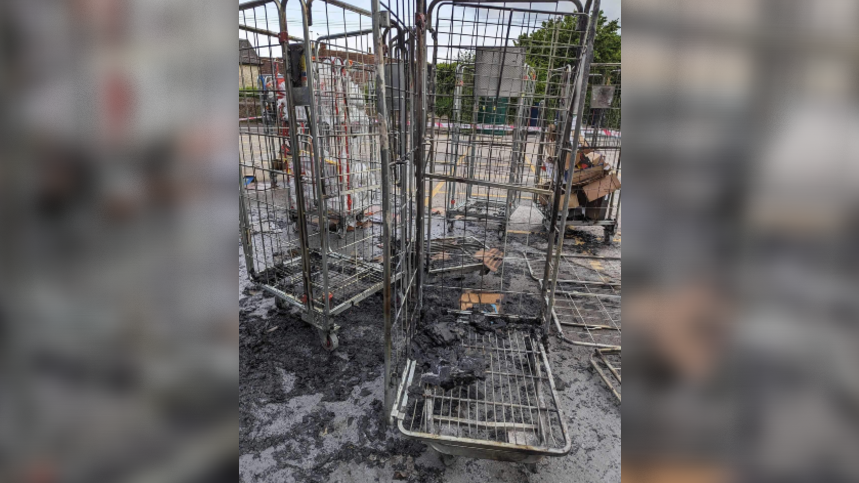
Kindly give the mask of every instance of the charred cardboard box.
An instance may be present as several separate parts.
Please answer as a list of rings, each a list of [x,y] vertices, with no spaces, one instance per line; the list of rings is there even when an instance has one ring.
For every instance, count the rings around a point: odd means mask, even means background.
[[[578,196],[575,191],[574,191],[569,200],[569,208],[571,209],[579,207],[579,203]],[[543,206],[548,206],[549,202],[548,196],[544,195],[538,195],[538,202]],[[552,188],[550,182],[539,184],[537,188],[550,190]],[[564,190],[561,191],[564,193]]]
[[[569,209],[585,207],[585,217],[594,220],[604,219],[608,208],[608,196],[621,188],[620,180],[614,172],[606,171],[604,167],[600,166],[577,171],[574,174],[572,183],[573,189],[569,202]],[[544,195],[539,195],[538,200],[541,205],[547,206],[549,201],[548,197]],[[549,182],[539,186],[544,189],[551,189]]]
[[[571,186],[573,190],[569,200],[569,209],[584,207],[584,216],[592,220],[601,220],[605,218],[609,205],[608,196],[621,188],[621,182],[615,173],[607,169],[605,155],[589,147],[586,141],[580,137],[580,144],[577,151],[575,168],[571,170],[571,152],[563,153],[565,172],[572,172]],[[545,195],[538,195],[535,200],[543,206],[549,206],[549,197]],[[537,187],[542,189],[553,190],[554,182],[546,182]],[[580,211],[578,216],[582,216]]]
[[[620,180],[614,172],[607,172],[607,174],[601,178],[595,180],[581,187],[578,194],[580,199],[581,205],[585,207],[585,217],[592,220],[601,220],[605,218],[609,207],[609,201],[608,196],[621,188]]]
[[[595,201],[604,197],[620,189],[621,185],[619,178],[612,172],[604,172],[607,174],[602,177],[592,181],[581,187],[580,191],[587,203]]]

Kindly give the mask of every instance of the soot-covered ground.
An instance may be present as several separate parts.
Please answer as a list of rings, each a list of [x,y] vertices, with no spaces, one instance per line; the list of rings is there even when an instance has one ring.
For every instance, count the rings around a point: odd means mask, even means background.
[[[532,473],[522,464],[458,458],[449,466],[444,465],[436,452],[422,443],[406,438],[384,424],[382,371],[384,362],[381,293],[373,296],[338,317],[340,348],[332,353],[323,350],[316,332],[290,310],[277,310],[274,300],[248,280],[240,247],[240,321],[239,478],[241,482],[463,482],[484,481],[523,482],[620,481],[621,441],[620,407],[589,365],[589,349],[562,344],[550,336],[550,359],[574,446],[570,456],[548,459],[538,464],[537,473]],[[619,256],[619,246],[593,248],[606,255]]]

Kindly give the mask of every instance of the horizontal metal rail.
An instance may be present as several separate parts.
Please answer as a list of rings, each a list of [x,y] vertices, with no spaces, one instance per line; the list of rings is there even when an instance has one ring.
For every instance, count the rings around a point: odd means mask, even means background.
[[[451,422],[459,424],[464,424],[477,427],[483,427],[493,429],[523,429],[536,430],[540,428],[535,424],[517,423],[491,422],[485,422],[474,420],[450,417],[442,416],[434,416],[433,419],[437,421],[447,422]]]
[[[255,0],[243,3],[239,3],[238,7],[240,11],[251,9],[258,7],[263,6],[269,3],[273,3],[277,4],[275,0]]]
[[[553,195],[554,191],[527,186],[515,185],[500,183],[488,181],[477,180],[468,178],[431,173],[427,173],[426,178],[435,179],[492,188],[504,189],[506,190],[527,192],[542,195]]]
[[[263,35],[270,36],[276,38],[280,37],[278,33],[264,29],[249,26],[245,25],[239,25],[239,30],[242,30]],[[290,40],[299,42],[304,41],[300,38],[289,35],[288,38]]]
[[[352,12],[357,13],[372,18],[372,15],[370,11],[357,7],[348,3],[335,0],[319,0],[331,5],[336,6]],[[273,3],[277,4],[277,0],[255,0],[239,4],[239,11],[251,9],[265,5],[269,3]]]
[[[357,188],[341,191],[336,194],[329,195],[329,198],[337,198],[335,197],[350,195],[372,190],[377,190],[381,188],[381,185],[375,185],[371,186]],[[364,173],[359,174],[364,176]]]
[[[620,300],[622,295],[606,294],[594,293],[571,291],[566,291],[556,290],[556,294],[568,295],[573,296],[592,297],[613,299]]]

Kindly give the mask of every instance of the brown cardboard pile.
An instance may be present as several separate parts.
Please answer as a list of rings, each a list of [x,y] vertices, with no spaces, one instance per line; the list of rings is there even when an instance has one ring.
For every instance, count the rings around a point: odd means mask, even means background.
[[[615,172],[608,169],[605,163],[605,155],[589,147],[584,139],[580,137],[580,146],[577,152],[575,168],[572,172],[572,191],[569,201],[569,209],[585,207],[585,216],[592,220],[599,220],[605,218],[609,200],[603,199],[621,188],[621,183]],[[570,171],[570,153],[565,154],[565,169]],[[544,206],[548,204],[548,197],[540,196],[537,200]],[[541,188],[552,189],[548,183]]]

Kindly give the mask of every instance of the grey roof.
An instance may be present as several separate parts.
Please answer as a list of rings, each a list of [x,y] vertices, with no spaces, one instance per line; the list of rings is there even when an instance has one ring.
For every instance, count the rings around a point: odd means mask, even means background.
[[[240,64],[244,64],[259,65],[262,63],[258,55],[253,47],[250,42],[246,39],[239,39],[239,52]]]

